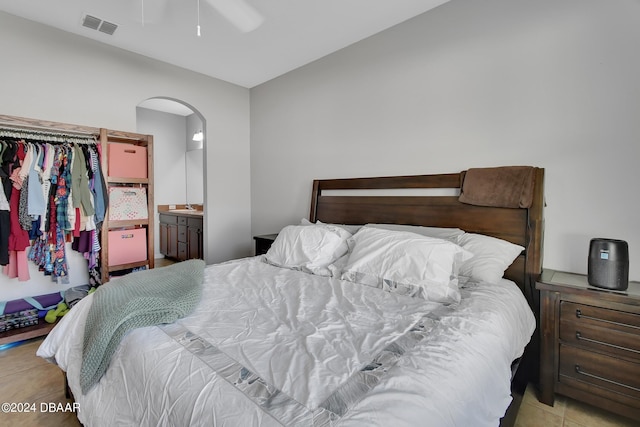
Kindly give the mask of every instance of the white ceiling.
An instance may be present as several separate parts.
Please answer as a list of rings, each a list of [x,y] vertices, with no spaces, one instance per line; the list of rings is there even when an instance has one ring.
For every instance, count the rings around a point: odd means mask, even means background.
[[[449,0],[245,0],[264,17],[263,23],[256,30],[244,33],[232,25],[204,0],[199,2],[201,37],[197,37],[198,0],[0,0],[0,10],[63,30],[249,88],[269,80],[443,4]],[[112,36],[81,26],[85,13],[119,25]]]

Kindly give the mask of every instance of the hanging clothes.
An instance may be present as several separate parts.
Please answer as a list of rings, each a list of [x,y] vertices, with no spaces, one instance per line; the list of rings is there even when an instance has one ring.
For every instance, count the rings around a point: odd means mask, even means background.
[[[47,134],[46,141],[31,140],[25,141],[6,134],[0,127],[0,261],[4,273],[21,281],[29,279],[27,260],[33,261],[43,273],[58,283],[69,283],[66,244],[72,241],[72,235],[82,236],[84,243],[80,249],[87,261],[90,278],[99,277],[99,229],[96,225],[103,221],[108,204],[105,181],[100,166],[100,151],[94,140],[59,138]]]
[[[83,155],[86,163],[88,180],[88,187],[91,193],[90,198],[95,214],[90,220],[95,219],[95,223],[101,223],[104,219],[108,202],[104,196],[106,193],[106,187],[102,179],[98,152],[94,147],[86,146],[82,146]],[[80,231],[74,238],[72,248],[77,251],[82,253],[88,263],[90,278],[94,285],[99,284],[100,273],[99,268],[100,251],[101,249],[96,224],[91,224],[88,220],[84,231]],[[97,281],[93,280],[97,277]]]
[[[69,210],[71,195],[71,190],[70,183],[71,179],[72,153],[67,147],[61,147],[60,154],[60,171],[58,177],[55,203],[57,214],[57,222],[62,230],[73,230],[72,222],[73,224],[75,221],[75,213],[71,213],[73,210],[73,206]]]
[[[9,252],[10,220],[10,200],[13,187],[10,178],[12,172],[15,167],[19,167],[19,163],[16,156],[18,145],[11,141],[0,141],[0,147],[1,151],[0,160],[0,180],[2,185],[0,189],[1,196],[0,197],[0,265],[5,266],[9,264]]]
[[[6,275],[11,278],[17,278],[21,281],[29,280],[30,276],[28,271],[27,258],[25,250],[30,246],[29,236],[27,231],[22,228],[19,215],[20,209],[21,192],[23,182],[20,176],[22,165],[26,155],[23,144],[19,144],[16,155],[20,167],[16,167],[11,173],[10,178],[14,184],[9,202],[10,206],[10,231],[8,245],[9,263],[5,266],[3,270]]]
[[[32,162],[28,177],[29,189],[27,201],[28,208],[27,213],[31,218],[43,216],[46,209],[46,205],[42,185],[42,179],[41,174],[45,151],[45,146],[36,145],[33,146],[36,152],[36,156]]]
[[[68,211],[67,207],[70,191],[70,182],[64,178],[70,176],[71,163],[67,155],[72,151],[69,147],[63,145],[55,147],[51,170],[48,210],[45,220],[49,224],[44,227],[48,232],[42,235],[40,239],[36,239],[28,258],[33,261],[45,275],[51,276],[51,280],[60,283],[69,283],[66,251],[66,232],[72,228],[61,228],[61,221],[68,226],[68,222],[65,223]]]

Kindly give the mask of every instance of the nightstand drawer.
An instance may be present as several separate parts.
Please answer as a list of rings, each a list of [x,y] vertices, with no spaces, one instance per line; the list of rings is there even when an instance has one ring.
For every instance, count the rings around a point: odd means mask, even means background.
[[[640,336],[615,330],[608,330],[605,328],[594,326],[586,323],[582,324],[571,321],[562,320],[560,326],[560,340],[564,343],[606,353],[611,355],[625,358],[636,362],[640,362]]]
[[[588,392],[617,400],[624,404],[640,408],[640,368],[640,364],[627,361],[567,345],[561,344],[559,358],[559,382]]]
[[[561,319],[572,319],[581,323],[585,323],[602,326],[608,329],[615,329],[640,335],[640,315],[622,311],[614,310],[569,302],[562,300],[561,307]]]
[[[560,340],[565,343],[602,352],[614,356],[624,357],[636,362],[640,362],[640,327],[635,324],[640,321],[640,316],[630,313],[596,307],[564,301],[561,303],[560,332]]]

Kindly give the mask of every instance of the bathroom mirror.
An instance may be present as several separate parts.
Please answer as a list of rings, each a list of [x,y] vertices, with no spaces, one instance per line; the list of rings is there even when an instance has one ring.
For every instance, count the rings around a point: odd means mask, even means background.
[[[193,114],[187,117],[187,132],[185,156],[184,162],[185,166],[185,204],[190,205],[202,205],[204,200],[204,173],[203,169],[204,161],[204,152],[203,148],[206,141],[206,137],[203,131],[203,124],[197,115]]]

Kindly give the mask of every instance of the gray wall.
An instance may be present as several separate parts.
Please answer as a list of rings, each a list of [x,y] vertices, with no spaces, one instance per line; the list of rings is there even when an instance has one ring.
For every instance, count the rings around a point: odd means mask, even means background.
[[[586,273],[588,244],[592,237],[620,238],[629,241],[632,279],[640,280],[640,234],[637,223],[640,200],[634,187],[640,180],[640,95],[639,2],[635,0],[539,0],[453,0],[429,12],[251,90],[251,143],[252,233],[275,233],[283,226],[308,215],[312,179],[454,172],[473,167],[528,164],[546,168],[546,225],[544,266]]]
[[[136,132],[136,105],[150,97],[163,97],[181,100],[199,111],[206,121],[208,177],[206,198],[209,204],[205,209],[207,262],[215,262],[252,254],[250,227],[249,90],[141,56],[37,24],[0,12],[0,50],[3,54],[3,65],[0,69],[0,87],[3,114],[126,131]],[[36,295],[60,290],[61,286],[55,286],[41,274],[35,274],[29,283],[21,283],[0,275],[0,300],[13,299],[25,295]],[[72,281],[78,278],[81,271],[76,268],[70,273]],[[156,174],[163,172],[156,167]]]

